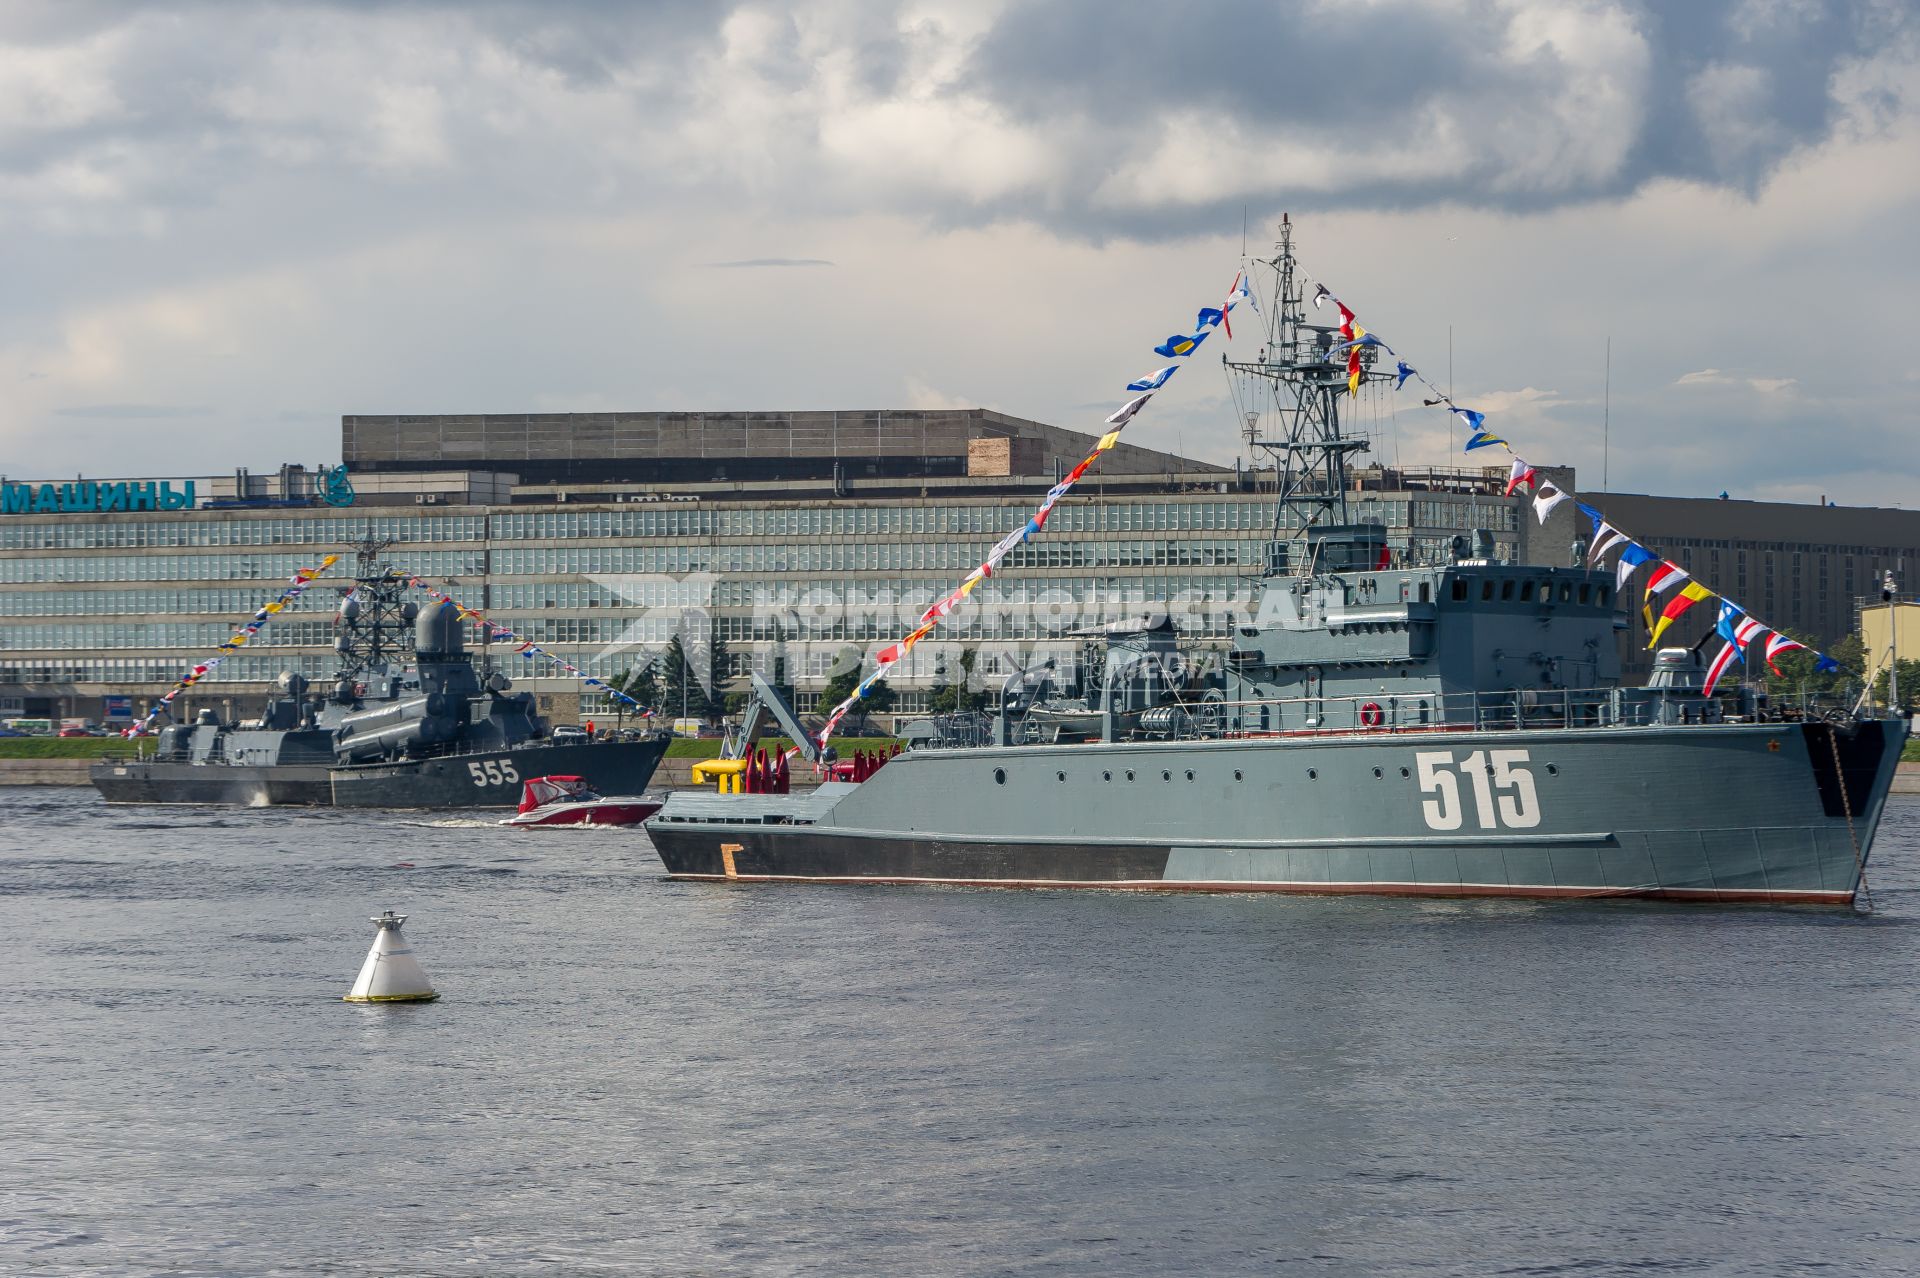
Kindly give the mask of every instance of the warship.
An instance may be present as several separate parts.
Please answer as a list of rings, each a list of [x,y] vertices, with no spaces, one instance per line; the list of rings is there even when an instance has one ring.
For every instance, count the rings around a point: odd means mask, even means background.
[[[432,808],[512,808],[528,778],[565,773],[607,793],[643,792],[669,744],[665,733],[634,740],[555,743],[529,692],[513,692],[505,674],[477,670],[465,647],[463,621],[452,604],[405,601],[406,575],[377,562],[381,545],[360,548],[355,585],[337,612],[339,669],[333,684],[316,693],[299,673],[284,673],[258,721],[225,724],[208,708],[190,722],[166,724],[158,733],[154,752],[134,760],[104,759],[90,769],[90,780],[108,802]]]
[[[1575,897],[1843,905],[1856,902],[1907,727],[1863,706],[1779,706],[1751,685],[1709,694],[1697,648],[1661,648],[1644,686],[1622,683],[1618,632],[1628,627],[1612,569],[1542,567],[1501,555],[1490,530],[1465,532],[1428,563],[1390,548],[1385,527],[1349,517],[1348,458],[1368,445],[1343,433],[1339,413],[1348,373],[1330,359],[1335,330],[1308,323],[1288,226],[1268,269],[1273,299],[1259,361],[1228,366],[1268,388],[1278,489],[1273,530],[1254,596],[1216,671],[1181,657],[1178,632],[1164,613],[1112,625],[1089,638],[1104,654],[1072,681],[1043,670],[1008,679],[995,710],[967,729],[937,729],[866,780],[784,795],[680,792],[645,826],[670,878],[693,880],[1544,898]]]

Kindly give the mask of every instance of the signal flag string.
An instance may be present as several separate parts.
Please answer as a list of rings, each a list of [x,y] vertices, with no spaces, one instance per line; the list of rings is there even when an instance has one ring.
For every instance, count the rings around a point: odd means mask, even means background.
[[[1734,660],[1746,663],[1748,646],[1765,634],[1764,660],[1776,676],[1785,677],[1773,660],[1782,652],[1797,649],[1813,653],[1816,674],[1841,670],[1839,661],[1752,617],[1744,607],[1691,579],[1691,573],[1661,556],[1610,523],[1602,512],[1538,474],[1538,468],[1518,455],[1507,440],[1486,430],[1486,414],[1458,405],[1452,397],[1403,360],[1391,346],[1359,324],[1353,311],[1324,283],[1302,269],[1302,279],[1315,284],[1314,306],[1332,302],[1340,315],[1343,342],[1331,348],[1328,355],[1347,354],[1350,373],[1349,393],[1357,393],[1361,377],[1359,350],[1365,346],[1376,346],[1396,359],[1396,391],[1413,377],[1432,393],[1423,406],[1444,406],[1470,430],[1463,452],[1498,445],[1512,458],[1505,494],[1511,496],[1524,485],[1529,491],[1537,518],[1543,526],[1554,507],[1571,498],[1592,524],[1586,558],[1589,569],[1600,569],[1608,553],[1618,550],[1616,594],[1624,594],[1640,565],[1655,564],[1645,584],[1642,612],[1649,632],[1648,650],[1654,649],[1669,626],[1696,603],[1716,598],[1720,603],[1714,630],[1725,642],[1709,666],[1701,693],[1709,697]],[[1677,585],[1678,591],[1654,614],[1654,603]]]
[[[1057,502],[1095,465],[1101,455],[1115,447],[1124,428],[1168,381],[1217,327],[1223,327],[1231,340],[1229,313],[1242,301],[1259,311],[1243,270],[1235,276],[1221,307],[1201,307],[1192,331],[1174,334],[1152,349],[1155,354],[1175,361],[1126,385],[1136,395],[1104,421],[1111,427],[1088,456],[1048,492],[1035,513],[996,544],[985,559],[956,588],[922,612],[915,630],[875,653],[875,669],[861,680],[851,693],[829,712],[816,740],[823,751],[837,726],[858,701],[921,641],[960,606],[980,582],[991,577],[1011,550],[1040,533]]]
[[[338,561],[339,556],[330,554],[324,557],[316,567],[300,569],[277,598],[262,607],[207,659],[194,665],[151,709],[141,721],[124,730],[122,735],[128,738],[140,737],[150,731],[154,722],[179,695],[206,677],[230,655],[248,644],[274,617],[292,604],[312,583]]]

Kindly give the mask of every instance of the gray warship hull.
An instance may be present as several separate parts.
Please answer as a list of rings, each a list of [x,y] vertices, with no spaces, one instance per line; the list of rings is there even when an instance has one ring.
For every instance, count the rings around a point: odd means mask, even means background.
[[[1717,902],[1848,904],[1856,895],[1906,733],[1899,720],[1575,728],[1541,731],[1441,730],[921,751],[899,756],[863,785],[829,785],[807,800],[676,793],[646,828],[670,876],[682,879],[1483,897],[1628,897]]]
[[[665,738],[640,741],[553,745],[534,743],[505,748],[414,759],[346,765],[310,764],[255,765],[166,761],[104,761],[91,768],[90,780],[109,803],[233,804],[403,808],[511,808],[520,801],[523,780],[542,775],[575,775],[603,793],[638,793],[646,789],[668,745]]]
[[[670,876],[702,879],[1526,897],[1637,897],[1728,902],[1846,904],[1857,895],[1907,728],[1849,692],[1804,682],[1839,665],[1791,640],[1779,668],[1773,631],[1762,648],[1734,602],[1682,618],[1698,591],[1680,591],[1653,627],[1654,576],[1644,576],[1651,647],[1677,622],[1673,643],[1704,619],[1708,632],[1686,646],[1657,647],[1645,686],[1622,686],[1622,637],[1632,629],[1623,594],[1654,555],[1579,501],[1557,518],[1586,517],[1593,537],[1569,536],[1567,567],[1521,560],[1494,520],[1437,544],[1394,546],[1380,518],[1352,519],[1348,462],[1368,444],[1341,434],[1340,413],[1363,379],[1385,383],[1343,306],[1338,327],[1312,320],[1285,218],[1273,260],[1248,264],[1273,280],[1259,360],[1226,363],[1252,444],[1274,457],[1275,514],[1259,584],[1221,618],[1225,649],[1182,653],[1172,610],[1153,607],[1071,634],[1081,645],[1011,672],[986,720],[934,723],[933,748],[909,750],[858,784],[831,783],[810,796],[675,794],[646,827]],[[1484,491],[1521,521],[1528,488],[1542,529],[1569,493],[1515,458],[1503,489],[1495,471]],[[1796,708],[1779,708],[1753,668],[1761,651],[1773,676],[1802,691]],[[1717,690],[1731,654],[1748,663],[1738,686]],[[1662,559],[1660,581],[1687,579],[1688,570]],[[1710,668],[1703,650],[1718,635],[1725,649]]]

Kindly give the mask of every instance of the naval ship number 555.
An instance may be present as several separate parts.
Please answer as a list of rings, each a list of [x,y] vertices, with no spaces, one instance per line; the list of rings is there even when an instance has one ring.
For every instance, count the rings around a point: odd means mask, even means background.
[[[478,787],[517,783],[520,778],[512,762],[505,760],[487,760],[483,762],[469,762],[467,766],[473,780],[473,784]]]
[[[1420,790],[1433,797],[1422,800],[1422,815],[1429,829],[1446,832],[1462,828],[1465,816],[1460,785],[1464,777],[1472,799],[1474,814],[1480,829],[1526,829],[1539,826],[1540,814],[1534,777],[1527,767],[1529,752],[1525,749],[1475,750],[1456,762],[1453,751],[1416,752],[1416,760]]]

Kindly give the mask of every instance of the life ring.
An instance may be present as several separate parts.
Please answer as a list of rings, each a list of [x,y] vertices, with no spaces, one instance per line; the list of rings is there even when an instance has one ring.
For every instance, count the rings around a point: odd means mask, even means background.
[[[1359,721],[1366,728],[1378,728],[1384,723],[1384,717],[1382,709],[1378,703],[1367,702],[1359,709]]]

